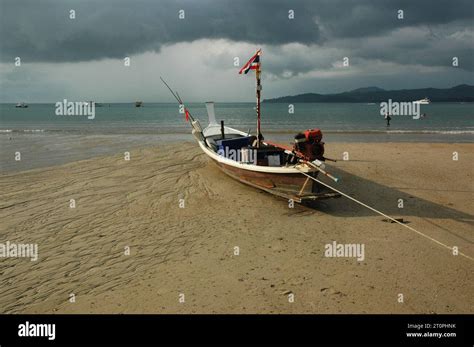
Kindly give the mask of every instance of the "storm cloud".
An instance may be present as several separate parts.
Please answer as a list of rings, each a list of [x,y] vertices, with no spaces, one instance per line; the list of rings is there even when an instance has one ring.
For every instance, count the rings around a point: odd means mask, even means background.
[[[153,70],[171,70],[170,63],[176,69],[184,70],[184,66],[176,64],[192,64],[194,69],[188,73],[203,76],[218,69],[220,80],[234,74],[233,57],[247,58],[259,47],[264,48],[264,78],[274,81],[292,81],[288,85],[305,87],[318,86],[311,81],[316,77],[326,81],[331,90],[368,85],[378,76],[392,76],[394,87],[418,70],[426,79],[425,85],[441,78],[450,83],[464,83],[472,81],[474,66],[473,0],[438,1],[348,0],[238,0],[175,0],[100,0],[0,0],[0,73],[3,85],[18,91],[30,81],[42,80],[55,86],[52,90],[61,90],[66,84],[60,77],[47,76],[49,71],[91,71],[106,70],[115,75],[106,76],[111,86],[119,71],[110,66],[115,59],[119,65],[126,56],[143,63],[141,75]],[[21,73],[13,69],[13,61],[19,56],[25,67]],[[340,64],[345,57],[349,58],[351,69],[343,69]],[[453,56],[459,61],[459,66],[453,71]],[[70,10],[75,10],[75,19],[70,18]],[[170,52],[180,55],[180,59],[171,57]],[[275,94],[287,93],[283,90],[273,90]],[[180,10],[184,10],[184,19],[179,18]],[[384,78],[390,87],[391,77]],[[289,18],[290,11],[294,11],[294,19]],[[399,10],[403,11],[403,19],[399,18]],[[174,71],[175,76],[181,76],[180,71]]]
[[[321,42],[318,25],[313,21],[313,15],[306,2],[296,3],[291,6],[282,1],[153,1],[149,0],[127,1],[120,0],[90,1],[19,1],[2,3],[2,20],[0,26],[2,45],[0,58],[4,61],[12,60],[16,56],[20,56],[29,61],[86,61],[107,58],[120,58],[149,51],[159,51],[163,45],[181,42],[190,42],[200,39],[225,39],[255,43],[280,44],[295,42],[309,44]],[[290,7],[297,12],[298,20],[288,21],[288,12]],[[75,11],[75,19],[69,19],[71,9]],[[178,17],[180,9],[184,11],[184,20]]]
[[[1,1],[0,35],[1,41],[0,60],[12,61],[17,55],[30,62],[60,62],[87,61],[108,58],[120,58],[149,51],[159,51],[163,45],[181,42],[190,42],[200,39],[222,39],[259,44],[276,45],[291,43],[301,43],[307,45],[331,45],[335,41],[347,43],[342,48],[361,44],[358,40],[373,37],[382,37],[374,51],[379,55],[386,51],[387,58],[394,57],[389,47],[394,42],[392,33],[408,27],[422,27],[428,33],[414,41],[409,31],[399,36],[396,48],[402,48],[399,43],[407,42],[417,49],[419,45],[424,47],[429,43],[435,46],[453,39],[447,23],[472,33],[473,5],[472,0],[440,1],[416,0],[396,1],[302,0],[298,1],[266,0],[255,1],[247,0],[194,1],[110,0],[95,1],[49,0],[43,1],[29,0]],[[472,35],[461,41],[472,50]],[[69,10],[74,10],[76,19],[69,19]],[[184,19],[177,18],[180,10],[184,10]],[[290,9],[294,11],[294,20],[288,18]],[[403,20],[398,18],[398,10],[403,10]],[[373,50],[367,50],[365,46],[363,50],[369,56]],[[383,38],[385,34],[390,40],[384,44]],[[444,28],[437,32],[438,27]]]

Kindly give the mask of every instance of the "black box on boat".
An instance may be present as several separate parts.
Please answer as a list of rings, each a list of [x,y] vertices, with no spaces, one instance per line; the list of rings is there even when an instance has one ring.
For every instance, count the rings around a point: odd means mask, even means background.
[[[226,139],[216,140],[216,144],[217,144],[219,150],[223,150],[225,151],[226,149],[231,150],[231,149],[235,150],[239,150],[243,147],[246,147],[250,145],[252,140],[253,140],[254,136],[248,136],[246,137],[241,137],[229,139]]]
[[[253,158],[248,151],[243,155],[242,153],[242,149],[248,149],[251,143],[255,140],[255,136],[249,136],[245,137],[240,137],[228,139],[224,139],[216,140],[215,142],[217,146],[217,153],[222,156],[236,161],[249,163]]]

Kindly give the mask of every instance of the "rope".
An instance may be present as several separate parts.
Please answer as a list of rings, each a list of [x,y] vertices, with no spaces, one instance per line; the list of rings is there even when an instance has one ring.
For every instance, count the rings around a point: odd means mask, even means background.
[[[400,225],[424,237],[441,246],[453,251],[453,247],[451,247],[423,233],[407,225],[402,223],[395,219],[378,210],[350,196],[315,178],[305,173],[301,169],[297,168],[300,173],[306,176],[323,185],[353,201],[379,214]],[[458,252],[458,254],[474,262],[474,258],[461,252]]]

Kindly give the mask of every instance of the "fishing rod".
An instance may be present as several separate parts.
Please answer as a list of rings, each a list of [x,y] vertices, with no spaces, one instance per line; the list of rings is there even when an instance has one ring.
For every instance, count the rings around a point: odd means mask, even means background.
[[[181,98],[177,91],[175,93],[171,88],[161,76],[160,77],[161,81],[162,81],[177,101],[180,106],[183,106],[186,118],[186,121],[188,121],[188,116],[191,121],[192,133],[192,134],[197,137],[197,139],[203,142],[206,147],[210,147],[209,146],[206,140],[205,142],[205,137],[199,121],[194,119],[189,110],[185,107],[184,103]]]
[[[180,98],[175,93],[163,78],[160,76],[161,81],[162,81],[169,90],[174,97],[178,102],[180,104],[182,104],[182,102]]]
[[[189,111],[184,105],[184,103],[180,97],[178,93],[179,92],[174,92],[164,79],[160,76],[161,81],[162,81],[169,90],[175,99],[177,100],[178,104],[183,106],[184,108],[185,114],[187,110],[187,113],[192,122],[194,122],[194,118]]]

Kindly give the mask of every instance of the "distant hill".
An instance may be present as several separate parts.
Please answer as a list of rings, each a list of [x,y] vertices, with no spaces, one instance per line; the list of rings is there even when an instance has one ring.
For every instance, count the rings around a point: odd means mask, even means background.
[[[385,91],[384,89],[377,87],[367,87],[363,88],[359,88],[351,91],[348,93],[362,93],[377,92],[381,92]]]
[[[273,103],[298,103],[321,102],[345,102],[350,103],[373,102],[382,102],[391,99],[394,101],[414,101],[427,97],[433,102],[474,102],[474,86],[463,84],[450,88],[444,89],[428,88],[418,89],[386,90],[376,87],[371,87],[361,88],[346,92],[335,94],[325,94],[309,93],[292,96],[287,96],[271,99],[265,99],[264,102]]]

